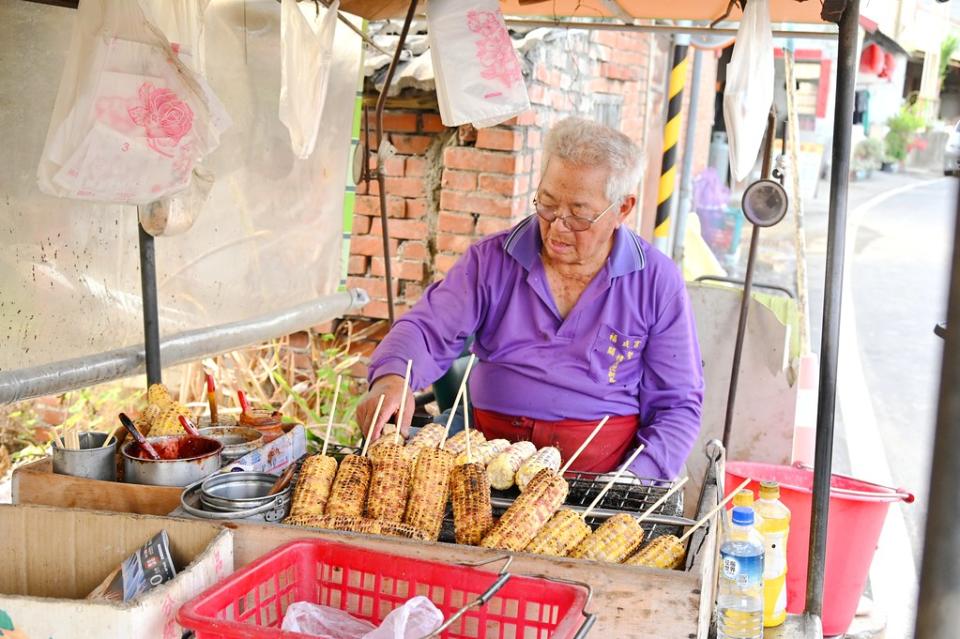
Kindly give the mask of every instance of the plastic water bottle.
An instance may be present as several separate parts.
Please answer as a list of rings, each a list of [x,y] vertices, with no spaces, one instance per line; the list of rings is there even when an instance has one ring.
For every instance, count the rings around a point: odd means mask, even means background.
[[[760,515],[754,505],[755,501],[753,491],[748,489],[742,489],[733,497],[733,507],[746,507],[754,510],[754,528],[762,535],[763,518]],[[732,508],[729,516],[732,517]]]
[[[764,575],[764,627],[773,627],[781,625],[786,620],[786,593],[785,580],[787,572],[787,545],[791,514],[789,509],[779,500],[780,494],[779,485],[775,482],[761,482],[760,499],[756,502],[755,511],[763,517],[759,527],[765,546]]]
[[[732,512],[732,525],[727,538],[722,544],[720,550],[720,561],[719,592],[717,606],[717,639],[763,639],[763,575],[764,547],[762,539],[754,527],[754,513],[751,508],[735,507]]]

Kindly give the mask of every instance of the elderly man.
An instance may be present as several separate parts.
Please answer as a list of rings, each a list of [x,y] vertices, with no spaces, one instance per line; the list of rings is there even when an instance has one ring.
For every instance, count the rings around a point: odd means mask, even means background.
[[[608,473],[641,443],[646,447],[629,470],[643,478],[675,478],[685,462],[699,431],[703,391],[702,369],[694,322],[682,277],[673,263],[623,224],[636,203],[634,192],[640,177],[639,150],[626,136],[610,128],[575,117],[557,122],[545,139],[542,176],[533,203],[535,212],[509,231],[488,236],[472,246],[442,281],[434,284],[405,316],[398,320],[373,355],[369,373],[371,387],[358,408],[358,421],[376,437],[400,405],[406,361],[412,360],[412,388],[424,388],[444,374],[472,334],[475,338],[472,348],[478,359],[470,379],[471,423],[488,437],[559,447],[565,458],[576,449],[605,414],[611,418],[571,469]],[[380,394],[386,396],[378,423],[369,424]],[[413,399],[408,397],[401,427],[411,423]]]

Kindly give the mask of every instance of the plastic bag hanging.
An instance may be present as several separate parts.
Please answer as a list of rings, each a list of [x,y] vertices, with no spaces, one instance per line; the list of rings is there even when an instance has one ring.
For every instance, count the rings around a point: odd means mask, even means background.
[[[724,120],[728,137],[731,174],[737,182],[746,178],[755,165],[765,134],[767,116],[773,102],[775,77],[773,45],[768,0],[751,0],[747,4],[738,30],[733,52],[727,70],[727,81],[724,93]]]
[[[457,126],[470,122],[477,128],[493,126],[529,109],[530,105],[520,62],[507,29],[497,0],[483,0],[466,3],[461,0],[430,0],[427,9],[429,39],[441,120],[445,126]]]
[[[56,196],[108,202],[143,204],[180,192],[188,186],[196,163],[219,145],[219,136],[230,119],[202,79],[184,64],[160,30],[146,19],[138,3],[121,0],[86,0],[78,7],[71,42],[38,171],[38,181],[41,191]]]
[[[288,129],[294,154],[300,159],[307,159],[314,150],[326,96],[333,54],[333,45],[339,5],[339,0],[335,0],[326,8],[317,3],[303,3],[302,9],[295,0],[281,0],[281,83],[279,109],[279,118]]]

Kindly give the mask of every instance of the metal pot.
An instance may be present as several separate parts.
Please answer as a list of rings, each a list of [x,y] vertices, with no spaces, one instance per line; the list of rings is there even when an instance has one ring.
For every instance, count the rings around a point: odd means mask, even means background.
[[[257,429],[233,425],[235,426],[213,426],[199,429],[200,435],[220,441],[224,447],[222,453],[224,463],[229,463],[262,446],[264,442],[262,434]]]
[[[290,485],[274,495],[267,495],[279,477],[273,474],[258,472],[233,472],[214,475],[201,482],[200,497],[204,509],[219,511],[244,511],[268,504],[285,504],[291,491]]]
[[[124,480],[128,483],[183,487],[200,480],[217,471],[221,466],[221,455],[224,445],[211,437],[175,436],[150,437],[146,440],[159,451],[174,449],[187,444],[196,452],[188,457],[155,460],[141,457],[140,445],[134,441],[129,442],[123,446],[121,450],[124,461]]]

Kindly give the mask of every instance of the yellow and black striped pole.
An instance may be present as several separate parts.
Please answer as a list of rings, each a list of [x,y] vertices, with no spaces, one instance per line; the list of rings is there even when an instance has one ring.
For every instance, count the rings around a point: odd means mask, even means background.
[[[662,147],[662,158],[654,233],[654,245],[663,252],[667,253],[670,228],[670,216],[676,181],[678,144],[681,122],[683,91],[686,80],[688,44],[677,38],[673,47],[671,65],[667,90],[667,104]]]

